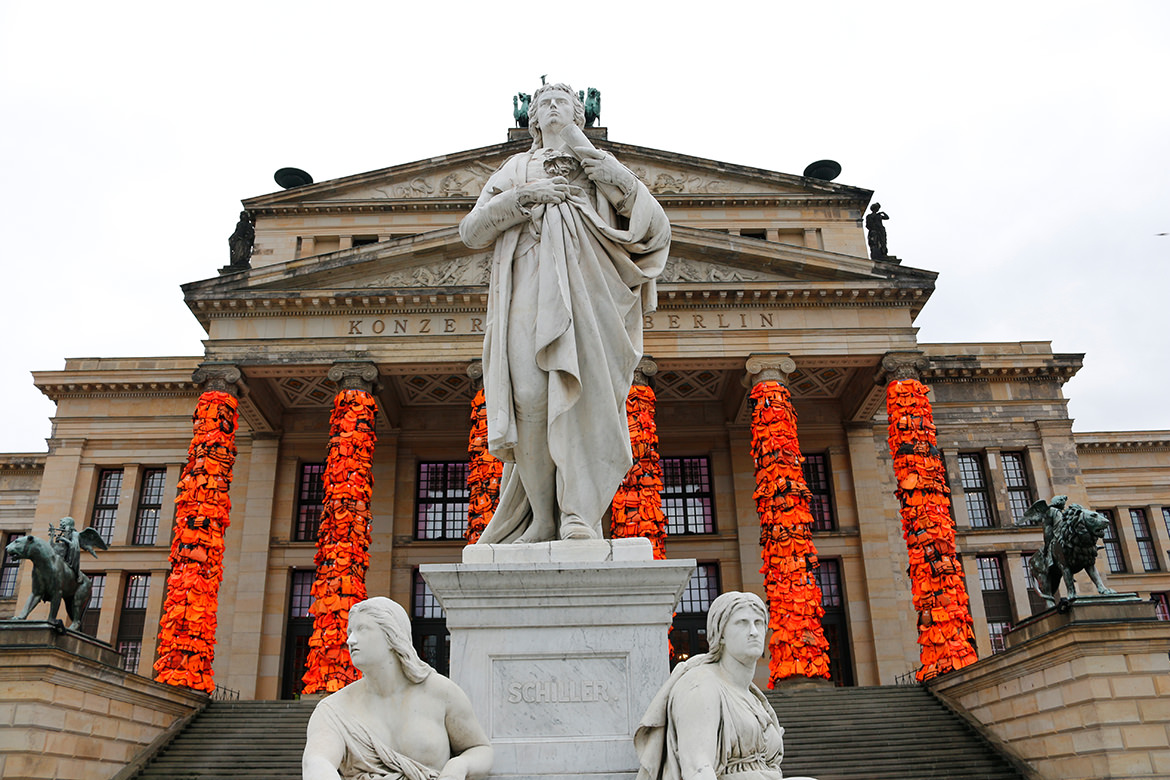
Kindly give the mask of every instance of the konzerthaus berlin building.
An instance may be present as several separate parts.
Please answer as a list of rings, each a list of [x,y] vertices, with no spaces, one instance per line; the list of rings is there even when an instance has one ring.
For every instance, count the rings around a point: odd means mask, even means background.
[[[1081,368],[1082,354],[1054,354],[1047,342],[920,344],[914,323],[934,289],[937,274],[895,262],[871,262],[862,221],[873,193],[857,187],[612,142],[599,128],[589,132],[647,183],[674,225],[671,256],[659,285],[659,308],[643,320],[664,472],[663,505],[669,520],[668,556],[700,562],[679,606],[672,641],[678,655],[702,649],[704,608],[719,590],[763,590],[747,392],[761,366],[787,372],[813,505],[814,535],[835,679],[841,684],[888,684],[919,666],[914,612],[886,429],[885,388],[891,366],[910,365],[931,388],[980,658],[999,649],[1005,630],[1037,608],[1025,574],[1025,557],[1043,543],[1040,529],[1017,524],[1031,502],[1059,494],[1110,515],[1113,525],[1099,563],[1113,588],[1166,602],[1170,584],[1170,432],[1074,433],[1061,386]],[[486,307],[489,253],[465,248],[456,229],[490,174],[505,158],[529,147],[528,131],[513,130],[505,143],[245,199],[256,228],[250,268],[221,268],[209,258],[209,278],[184,286],[186,304],[208,333],[203,356],[69,359],[63,370],[35,372],[34,383],[58,405],[46,454],[0,455],[0,532],[42,534],[66,514],[100,530],[112,549],[82,563],[96,584],[86,629],[122,651],[126,668],[151,677],[167,575],[176,488],[192,436],[192,411],[207,382],[228,385],[241,399],[215,658],[216,682],[249,698],[288,698],[297,692],[312,622],[307,613],[332,402],[342,383],[365,383],[378,397],[369,593],[390,595],[413,611],[416,639],[436,666],[445,667],[443,611],[417,574],[420,564],[459,562],[467,516],[467,451]],[[6,560],[0,578],[0,615],[11,615],[30,590],[28,571]]]

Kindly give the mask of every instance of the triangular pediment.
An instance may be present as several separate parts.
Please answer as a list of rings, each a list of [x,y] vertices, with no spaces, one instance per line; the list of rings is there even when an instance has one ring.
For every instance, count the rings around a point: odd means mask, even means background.
[[[471,250],[462,243],[455,227],[230,274],[184,286],[188,300],[219,300],[243,297],[326,295],[377,295],[439,291],[445,293],[486,292],[490,272],[491,250]],[[875,264],[865,259],[694,228],[674,227],[670,256],[659,282],[661,286],[729,288],[857,284],[875,287],[914,284],[932,287],[935,273],[885,264]]]
[[[249,199],[243,202],[249,211],[327,208],[392,201],[475,198],[479,194],[489,177],[507,158],[528,148],[527,141],[514,141],[326,181]],[[870,191],[831,182],[597,139],[597,146],[611,151],[644,182],[656,196],[668,198],[688,196],[710,198],[745,196],[783,198],[828,198],[853,202],[868,201]]]

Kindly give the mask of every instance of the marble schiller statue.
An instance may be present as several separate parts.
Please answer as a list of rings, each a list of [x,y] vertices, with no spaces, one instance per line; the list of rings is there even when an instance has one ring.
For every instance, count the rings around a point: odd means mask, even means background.
[[[347,644],[353,664],[363,673],[362,678],[319,701],[310,719],[302,764],[302,780],[465,780],[484,777],[492,767],[493,751],[464,691],[420,659],[412,643],[409,618],[402,607],[386,597],[374,597],[356,604],[349,610]]]
[[[610,154],[596,149],[584,133],[585,110],[573,88],[559,83],[539,88],[532,97],[529,126],[534,142],[529,151],[511,157],[489,178],[474,208],[460,224],[460,235],[469,248],[493,248],[483,360],[489,452],[505,462],[498,508],[479,543],[538,542],[560,538],[598,539],[614,493],[632,463],[625,405],[635,367],[642,355],[642,317],[656,308],[655,279],[666,265],[671,229],[663,209],[637,177]]]

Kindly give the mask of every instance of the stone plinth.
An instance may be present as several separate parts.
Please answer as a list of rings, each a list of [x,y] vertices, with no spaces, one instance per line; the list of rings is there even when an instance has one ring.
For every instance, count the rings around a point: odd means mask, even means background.
[[[982,724],[991,735],[1035,769],[1038,777],[1066,780],[1123,778],[1141,780],[1170,777],[1170,623],[1155,620],[1154,605],[1131,596],[1114,597],[1082,597],[1028,619],[1008,635],[1008,650],[931,681],[929,687]]]
[[[113,777],[170,729],[202,709],[208,698],[205,694],[166,685],[121,670],[118,655],[110,646],[78,633],[62,631],[49,622],[0,621],[0,775],[7,780],[39,780],[49,778],[85,780]]]
[[[599,780],[631,778],[639,767],[632,740],[637,723],[669,672],[668,633],[674,607],[694,568],[694,560],[654,561],[648,539],[628,539],[608,541],[571,541],[526,545],[477,545],[466,548],[462,564],[421,566],[422,574],[443,605],[451,638],[451,678],[467,692],[496,752],[492,778],[560,780],[585,776]]]

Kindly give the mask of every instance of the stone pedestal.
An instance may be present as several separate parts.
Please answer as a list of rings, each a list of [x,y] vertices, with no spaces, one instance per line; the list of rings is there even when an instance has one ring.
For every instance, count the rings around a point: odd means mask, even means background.
[[[8,780],[38,780],[52,778],[83,780],[118,776],[147,749],[160,743],[207,704],[208,696],[198,691],[161,684],[120,669],[119,656],[109,645],[80,634],[61,630],[51,623],[36,621],[0,621],[0,776]]]
[[[567,541],[528,545],[476,545],[465,548],[463,564],[423,565],[420,571],[444,607],[451,636],[451,678],[467,692],[496,752],[492,778],[562,780],[586,776],[600,780],[632,778],[638,766],[632,740],[637,723],[669,672],[668,636],[673,610],[694,568],[694,560],[654,561],[649,541],[641,538],[599,541]]]
[[[1170,623],[1155,619],[1155,606],[1132,595],[1081,597],[1027,619],[1007,635],[1007,650],[930,681],[928,687],[978,721],[994,741],[1030,765],[1037,777],[1067,780],[1149,780],[1170,777]]]

